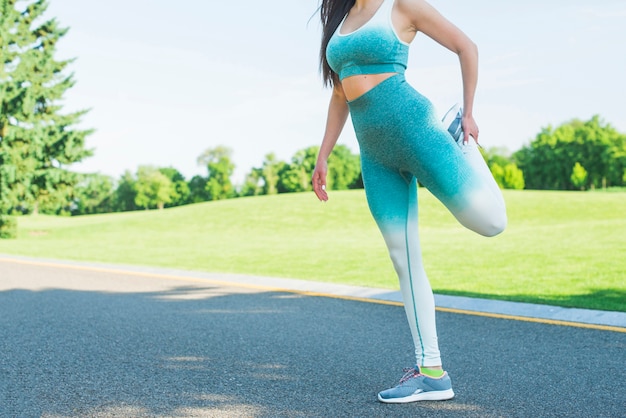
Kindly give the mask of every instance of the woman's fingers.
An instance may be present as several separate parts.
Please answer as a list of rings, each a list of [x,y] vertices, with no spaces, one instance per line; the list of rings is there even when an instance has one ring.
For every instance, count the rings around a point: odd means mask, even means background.
[[[325,174],[315,169],[312,181],[313,189],[315,193],[319,200],[324,201],[328,201],[328,196],[326,192],[326,187]]]

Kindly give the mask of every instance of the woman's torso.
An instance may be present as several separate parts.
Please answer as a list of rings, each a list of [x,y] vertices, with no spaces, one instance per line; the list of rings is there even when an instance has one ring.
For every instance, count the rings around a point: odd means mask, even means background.
[[[395,0],[383,0],[377,7],[364,9],[359,12],[353,8],[340,24],[329,42],[326,53],[329,64],[333,70],[338,74],[347,100],[351,101],[368,91],[386,79],[396,74],[403,74],[406,68],[408,57],[409,42],[401,39],[394,25],[394,19],[402,20],[402,14],[394,10]]]

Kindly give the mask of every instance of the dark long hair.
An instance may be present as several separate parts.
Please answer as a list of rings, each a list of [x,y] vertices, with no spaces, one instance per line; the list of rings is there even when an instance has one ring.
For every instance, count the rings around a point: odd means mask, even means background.
[[[355,4],[356,0],[323,0],[319,9],[322,26],[322,38],[320,52],[320,70],[322,74],[323,81],[325,86],[333,86],[339,82],[338,76],[330,67],[326,58],[326,51],[329,41],[341,22]]]

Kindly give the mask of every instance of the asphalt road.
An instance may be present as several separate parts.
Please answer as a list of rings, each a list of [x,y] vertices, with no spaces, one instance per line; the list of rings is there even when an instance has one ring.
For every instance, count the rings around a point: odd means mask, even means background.
[[[441,349],[457,395],[453,401],[398,405],[380,404],[375,393],[395,384],[412,360],[411,342],[402,307],[222,285],[200,280],[178,280],[90,270],[0,261],[0,417],[401,417],[408,416],[451,417],[626,417],[626,333],[437,312]]]

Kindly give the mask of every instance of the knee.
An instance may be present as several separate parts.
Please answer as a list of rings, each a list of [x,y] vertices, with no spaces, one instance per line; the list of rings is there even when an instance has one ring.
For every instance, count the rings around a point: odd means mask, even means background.
[[[492,217],[484,224],[483,224],[479,230],[474,230],[478,233],[486,237],[493,237],[502,233],[505,229],[507,225],[508,221],[507,216],[505,212]]]
[[[472,208],[474,209],[455,214],[458,221],[465,227],[485,237],[493,237],[503,232],[507,225],[507,217],[505,209],[497,210],[488,210],[485,208]]]

